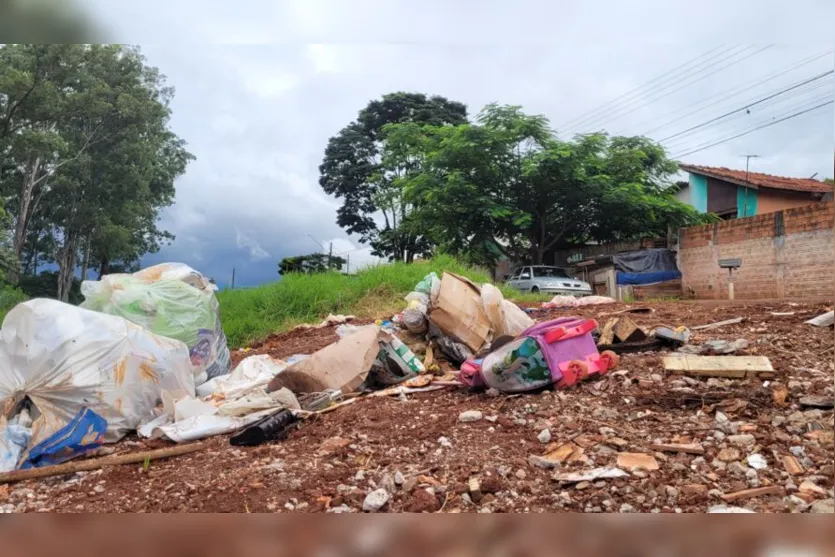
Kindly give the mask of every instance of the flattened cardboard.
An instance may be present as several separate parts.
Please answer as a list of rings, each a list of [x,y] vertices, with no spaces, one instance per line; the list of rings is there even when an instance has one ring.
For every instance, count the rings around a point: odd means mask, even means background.
[[[295,393],[320,392],[329,389],[339,389],[344,393],[356,391],[368,374],[380,349],[379,342],[380,331],[379,327],[374,326],[366,328],[344,337],[338,341],[314,353],[311,357],[298,362],[277,375],[268,385],[268,392],[275,391],[283,386]]]

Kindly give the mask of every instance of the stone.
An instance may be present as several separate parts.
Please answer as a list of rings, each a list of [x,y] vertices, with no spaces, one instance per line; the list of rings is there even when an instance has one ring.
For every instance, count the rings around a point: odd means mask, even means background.
[[[537,436],[538,441],[543,444],[546,444],[550,442],[552,438],[551,433],[549,429],[543,429]]]
[[[741,458],[741,454],[739,450],[735,448],[722,448],[717,455],[717,459],[724,462],[730,462],[737,461]]]
[[[625,503],[623,504],[622,504],[619,510],[619,513],[634,513],[637,511],[636,510],[632,505]]]
[[[102,485],[96,485],[93,489],[94,492],[98,494],[104,493],[106,490],[106,488]]]
[[[679,490],[671,486],[666,486],[665,490],[668,498],[673,499],[677,499],[679,494]]]
[[[526,479],[527,475],[525,470],[520,468],[515,473],[515,477],[520,480],[522,480]]]
[[[392,475],[386,473],[381,479],[379,484],[380,488],[385,489],[389,493],[393,493],[396,488],[396,484]]]
[[[740,434],[736,435],[729,435],[726,440],[731,444],[735,446],[745,447],[754,445],[757,442],[754,436],[750,434]]]
[[[767,462],[764,456],[757,453],[755,453],[748,456],[747,459],[748,465],[755,470],[763,470],[768,467]]]
[[[402,486],[405,482],[406,481],[404,476],[400,471],[396,471],[394,475],[394,483],[398,486]]]
[[[369,493],[366,497],[363,503],[363,511],[368,512],[376,512],[383,508],[388,503],[389,495],[385,489],[380,488]]]
[[[791,495],[785,498],[784,497],[784,502],[788,505],[789,509],[794,512],[804,512],[808,509],[810,505],[805,501],[799,497],[795,495]]]
[[[548,470],[556,468],[561,464],[558,461],[550,459],[537,455],[531,455],[528,457],[528,461],[532,466]]]
[[[735,461],[728,464],[727,469],[730,473],[736,476],[740,476],[745,477],[747,474],[749,469],[739,461]]]
[[[483,418],[483,414],[481,411],[473,410],[468,410],[470,411],[465,411],[459,414],[459,422],[463,423],[467,423],[479,421]]]
[[[411,513],[435,512],[439,510],[441,505],[437,497],[425,489],[417,489],[412,495],[404,507],[404,511]]]
[[[583,481],[576,484],[575,487],[578,491],[581,491],[586,489],[592,484],[588,481]]]
[[[799,485],[798,492],[806,494],[811,494],[826,495],[828,492],[811,481],[805,480]]]
[[[809,512],[815,514],[831,514],[835,513],[835,500],[831,498],[817,501],[811,505]]]
[[[443,437],[439,437],[438,441],[437,441],[440,446],[446,448],[450,448],[452,447],[452,443],[450,442],[448,438],[441,436]]]

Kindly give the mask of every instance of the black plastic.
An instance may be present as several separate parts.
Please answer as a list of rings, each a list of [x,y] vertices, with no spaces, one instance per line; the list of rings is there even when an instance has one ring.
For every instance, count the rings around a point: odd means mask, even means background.
[[[275,413],[265,417],[258,421],[248,426],[230,438],[230,444],[238,446],[252,446],[261,444],[267,441],[278,440],[283,440],[298,419],[292,412],[286,409],[283,409]]]
[[[658,249],[648,249],[623,253],[612,255],[613,262],[617,271],[629,273],[642,273],[664,271],[677,271],[676,256],[674,251],[667,249],[660,248]]]

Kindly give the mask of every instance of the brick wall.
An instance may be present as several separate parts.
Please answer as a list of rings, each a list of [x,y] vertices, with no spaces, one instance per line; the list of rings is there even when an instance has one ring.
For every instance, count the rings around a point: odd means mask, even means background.
[[[728,270],[718,268],[718,259],[742,258],[742,266],[734,274],[735,298],[741,299],[832,297],[835,278],[835,234],[832,229],[835,218],[835,203],[817,203],[817,204],[681,230],[679,236],[679,267],[683,275],[682,286],[685,296],[693,292],[698,299],[728,299]]]

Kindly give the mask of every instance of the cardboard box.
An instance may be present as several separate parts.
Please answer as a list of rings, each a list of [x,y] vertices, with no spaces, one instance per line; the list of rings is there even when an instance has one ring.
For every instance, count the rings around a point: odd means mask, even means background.
[[[446,335],[465,344],[474,352],[478,352],[491,339],[491,328],[489,318],[484,310],[480,288],[468,279],[451,273],[443,272],[440,289],[437,300],[433,304],[429,311],[428,318]]]

